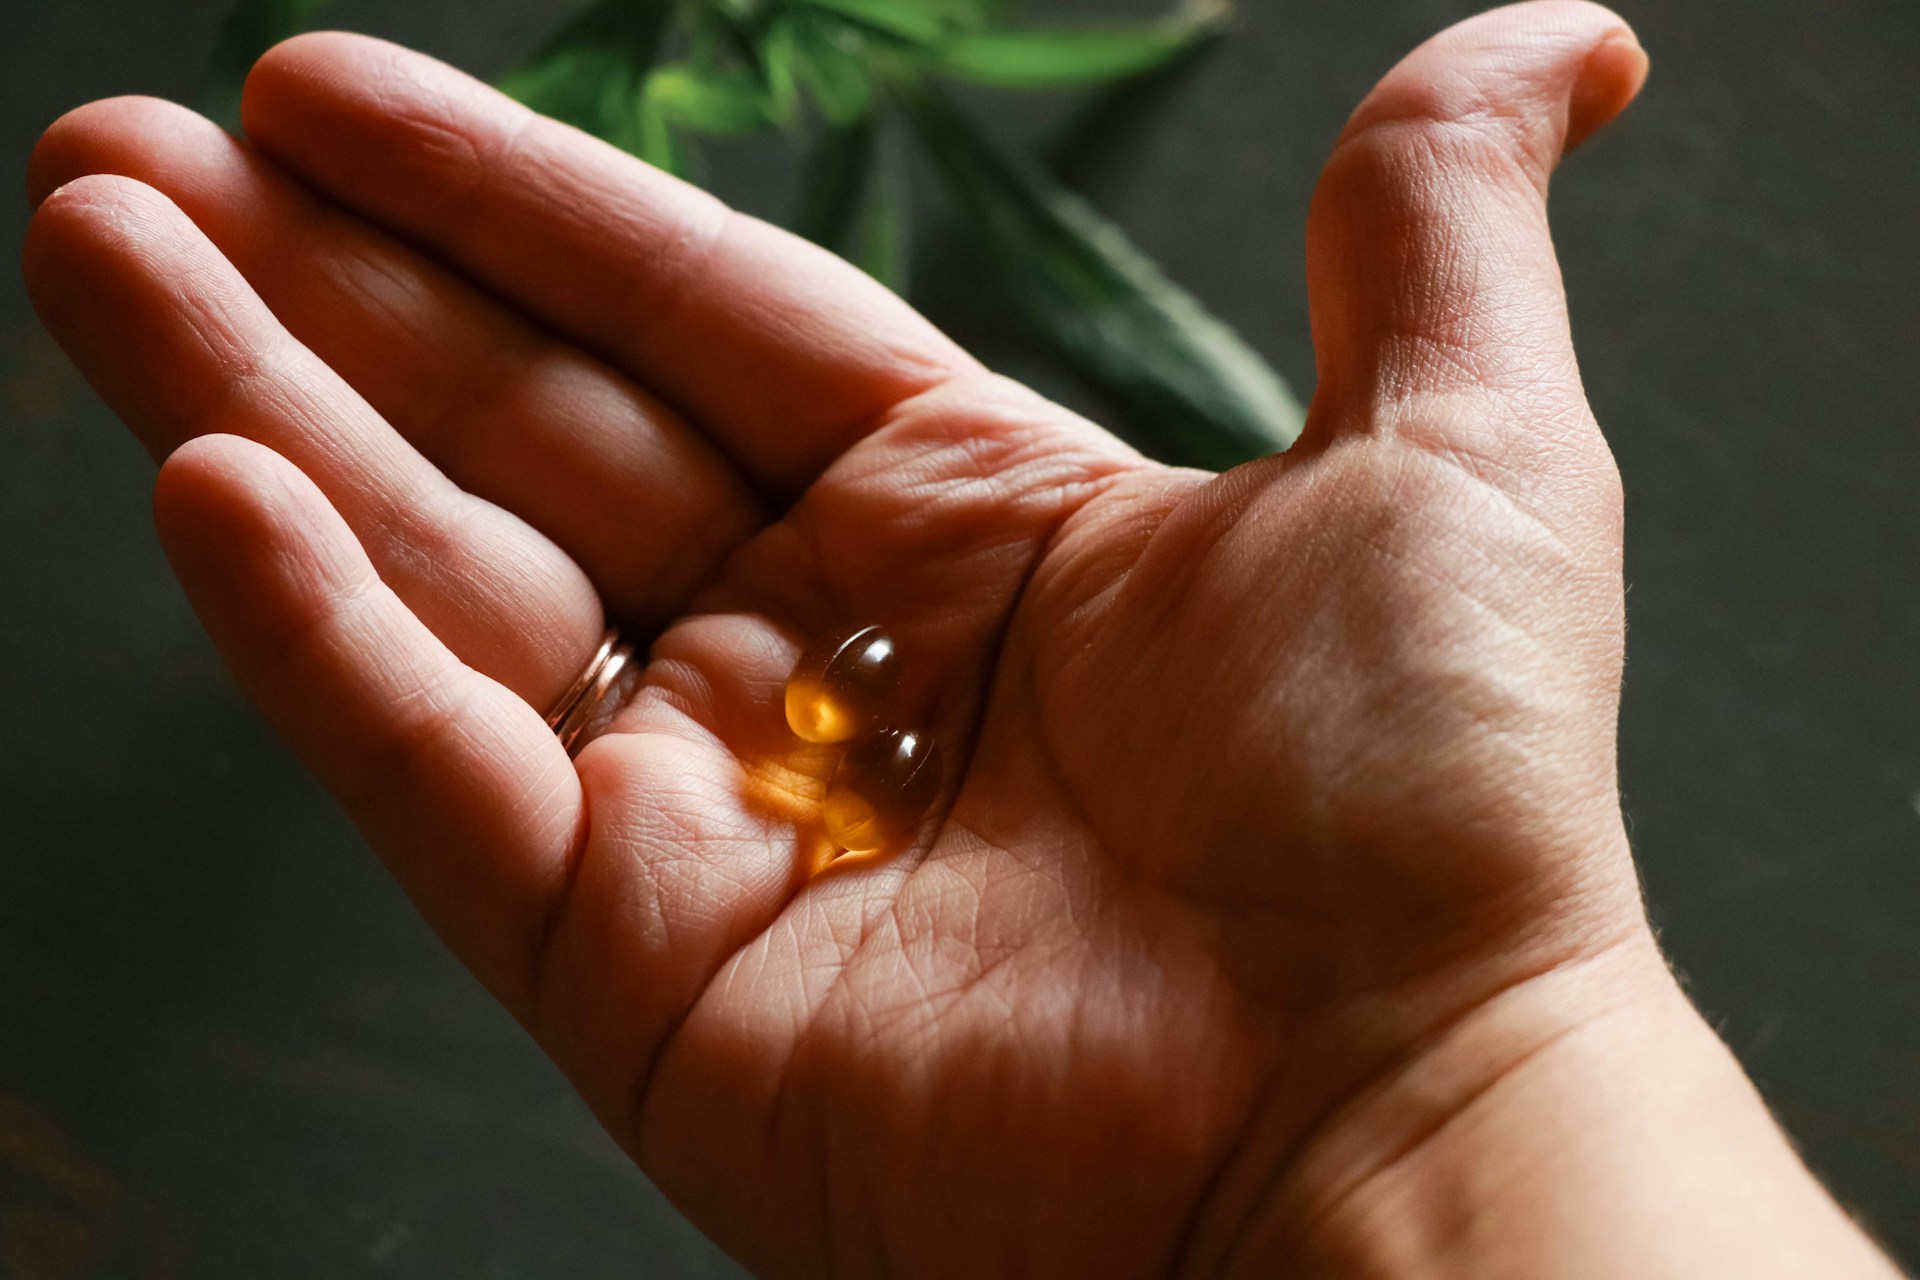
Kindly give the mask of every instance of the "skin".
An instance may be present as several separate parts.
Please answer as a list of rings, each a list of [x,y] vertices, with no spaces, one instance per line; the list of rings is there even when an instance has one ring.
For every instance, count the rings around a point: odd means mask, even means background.
[[[1678,993],[1649,934],[1619,814],[1614,734],[1623,649],[1620,484],[1580,386],[1544,204],[1559,156],[1626,106],[1648,65],[1626,25],[1601,7],[1553,0],[1483,14],[1423,45],[1368,95],[1334,149],[1313,204],[1307,247],[1320,388],[1299,446],[1220,476],[1164,467],[979,365],[855,269],[425,58],[360,36],[307,35],[269,52],[246,85],[244,143],[179,107],[140,98],[92,103],[55,123],[34,153],[26,279],[47,326],[158,459],[157,527],[182,581],[240,682],[348,810],[442,936],[553,1056],[616,1138],[698,1224],[763,1274],[1891,1275],[1800,1166],[1731,1060]],[[779,689],[807,638],[866,621],[891,626],[908,661],[904,706],[946,752],[942,799],[904,848],[831,864],[816,805],[834,756],[786,733]],[[653,647],[641,683],[612,729],[570,762],[541,720],[613,621]]]

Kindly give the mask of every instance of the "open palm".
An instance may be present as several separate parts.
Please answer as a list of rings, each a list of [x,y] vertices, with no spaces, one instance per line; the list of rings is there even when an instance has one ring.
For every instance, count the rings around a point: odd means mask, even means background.
[[[160,530],[186,587],[241,681],[351,812],[448,942],[551,1052],[615,1135],[694,1219],[763,1271],[1149,1272],[1298,1248],[1428,1115],[1379,1119],[1369,1100],[1527,988],[1646,942],[1614,793],[1612,730],[1622,645],[1617,481],[1578,384],[1543,205],[1558,154],[1625,104],[1645,64],[1621,23],[1593,5],[1543,2],[1479,18],[1425,46],[1376,89],[1341,140],[1315,201],[1309,250],[1321,387],[1301,446],[1219,477],[1150,463],[1092,425],[990,374],[854,269],[422,57],[357,36],[305,36],[267,55],[247,86],[245,144],[182,109],[143,99],[94,103],[57,123],[37,151],[27,277],[46,322],[158,457]],[[816,802],[832,755],[786,733],[778,691],[801,645],[835,625],[890,626],[907,660],[906,704],[947,753],[941,806],[910,850],[828,863]],[[641,685],[613,728],[570,762],[541,720],[613,620],[653,646]],[[1504,1066],[1493,1053],[1461,1072],[1463,1094]]]

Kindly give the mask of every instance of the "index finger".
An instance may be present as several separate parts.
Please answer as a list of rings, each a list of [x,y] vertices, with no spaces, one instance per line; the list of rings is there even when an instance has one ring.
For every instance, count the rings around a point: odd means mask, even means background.
[[[247,82],[242,116],[252,141],[322,191],[427,248],[611,361],[692,417],[764,490],[796,493],[894,405],[975,364],[892,292],[841,260],[579,131],[545,118],[445,64],[376,39],[322,32],[285,42],[260,59]]]

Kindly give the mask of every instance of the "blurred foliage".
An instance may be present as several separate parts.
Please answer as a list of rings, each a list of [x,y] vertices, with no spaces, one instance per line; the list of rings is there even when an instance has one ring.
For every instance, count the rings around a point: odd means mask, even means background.
[[[1029,91],[1108,85],[1168,68],[1223,31],[1230,0],[1191,0],[1159,20],[1062,25],[1018,21],[1016,0],[591,0],[499,82],[506,93],[690,180],[702,179],[701,147],[744,134],[779,131],[803,151],[788,224],[904,294],[911,260],[912,146],[1012,303],[1076,371],[1117,399],[1124,413],[1121,434],[1164,461],[1221,468],[1286,447],[1299,432],[1302,409],[1280,376],[1231,330],[1170,280],[1114,225],[1032,159],[999,145],[945,89],[944,81]],[[267,46],[314,23],[329,0],[239,0],[219,39],[206,97],[210,108],[232,119],[246,71]]]

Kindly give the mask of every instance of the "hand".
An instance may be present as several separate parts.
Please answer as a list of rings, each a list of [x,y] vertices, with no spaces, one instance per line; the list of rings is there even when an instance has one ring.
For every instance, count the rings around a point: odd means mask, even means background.
[[[1619,19],[1587,3],[1538,3],[1476,18],[1419,49],[1370,95],[1337,145],[1312,209],[1308,249],[1320,386],[1300,445],[1222,476],[1165,468],[984,369],[856,270],[422,57],[357,36],[311,35],[269,53],[247,84],[244,144],[183,109],[144,99],[94,103],[54,125],[35,154],[27,279],[47,324],[162,463],[156,519],[180,578],[242,684],[337,795],[443,936],[562,1066],[614,1135],[696,1222],[764,1272],[1141,1273],[1344,1258],[1438,1133],[1622,1011],[1678,1005],[1646,928],[1619,815],[1612,740],[1623,647],[1619,482],[1581,390],[1544,211],[1547,178],[1563,150],[1612,117],[1637,90],[1646,60]],[[801,748],[783,727],[778,690],[801,644],[836,624],[887,623],[908,655],[907,702],[950,761],[941,807],[910,851],[829,865],[815,807],[832,753]],[[594,651],[608,617],[654,643],[641,687],[614,727],[570,763],[541,716]]]

